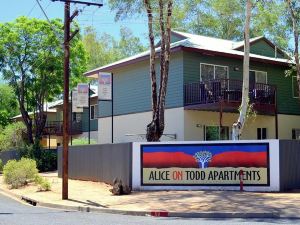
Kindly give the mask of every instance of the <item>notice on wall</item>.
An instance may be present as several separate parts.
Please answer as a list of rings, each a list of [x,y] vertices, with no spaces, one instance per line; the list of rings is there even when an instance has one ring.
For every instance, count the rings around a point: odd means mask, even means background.
[[[99,73],[98,90],[98,99],[101,100],[105,100],[109,101],[112,100],[112,75],[109,73]]]
[[[80,83],[82,84],[78,84],[77,89],[77,100],[78,102],[77,107],[89,107],[89,86],[88,84],[84,84]]]
[[[141,145],[141,185],[157,185],[161,186],[165,185],[169,186],[176,185],[197,185],[210,186],[208,185],[221,186],[227,185],[238,186],[240,183],[241,178],[245,186],[270,186],[269,171],[269,143],[238,143],[234,144],[225,143],[223,144],[187,144]]]
[[[78,107],[79,103],[78,102],[78,92],[79,91],[75,90],[73,91],[72,92],[72,112],[76,112],[78,113],[83,112],[83,108],[82,107]]]

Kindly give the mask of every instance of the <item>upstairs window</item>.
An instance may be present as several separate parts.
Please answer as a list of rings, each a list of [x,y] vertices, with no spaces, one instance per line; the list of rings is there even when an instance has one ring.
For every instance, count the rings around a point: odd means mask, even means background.
[[[200,66],[200,81],[205,81],[217,79],[227,79],[228,77],[228,67],[226,66],[215,65],[209,64],[205,64],[201,63]]]
[[[297,77],[295,76],[294,76],[292,78],[292,85],[293,97],[295,98],[299,98],[299,89],[297,81]]]
[[[267,72],[261,71],[255,71],[251,70],[249,74],[250,84],[253,83],[258,83],[267,84]]]

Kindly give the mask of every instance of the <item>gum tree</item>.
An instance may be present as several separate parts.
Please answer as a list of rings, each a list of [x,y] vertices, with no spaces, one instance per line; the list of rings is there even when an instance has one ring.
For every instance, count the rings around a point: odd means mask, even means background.
[[[288,19],[290,24],[291,24],[294,42],[293,59],[294,57],[295,68],[292,68],[296,71],[296,75],[298,87],[299,98],[300,100],[300,68],[299,49],[299,43],[300,15],[300,2],[295,0],[285,0],[289,14],[288,12]]]
[[[238,120],[233,124],[232,129],[232,139],[234,140],[238,140],[245,124],[247,114],[249,97],[249,72],[250,50],[250,26],[251,12],[253,4],[252,5],[252,0],[247,0],[246,5],[246,18],[244,32],[244,49],[243,70],[243,79],[242,98],[242,102],[240,108],[240,112]]]
[[[63,54],[62,45],[63,35],[62,24],[60,20],[52,20],[50,25],[47,21],[36,19],[32,19],[25,17],[19,17],[14,21],[0,24],[0,67],[3,77],[12,88],[16,96],[20,112],[27,131],[27,139],[30,144],[38,144],[40,140],[47,118],[44,106],[46,102],[61,94],[63,82]],[[77,35],[72,43],[71,64],[72,78],[73,84],[82,80],[82,74],[85,70],[86,62],[86,58],[82,43]],[[33,117],[28,113],[33,111]]]

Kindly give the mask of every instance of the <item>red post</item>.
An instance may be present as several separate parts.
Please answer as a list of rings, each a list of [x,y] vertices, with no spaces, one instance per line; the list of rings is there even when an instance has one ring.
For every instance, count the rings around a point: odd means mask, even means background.
[[[244,191],[243,186],[243,177],[244,173],[243,170],[240,170],[239,172],[240,186],[240,190],[241,192]]]

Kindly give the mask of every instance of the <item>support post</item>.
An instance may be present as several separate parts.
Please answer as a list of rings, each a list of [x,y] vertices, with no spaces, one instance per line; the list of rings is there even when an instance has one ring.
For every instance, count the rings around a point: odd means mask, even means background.
[[[62,176],[63,180],[62,187],[62,199],[68,199],[68,153],[69,135],[68,137],[69,131],[69,77],[70,73],[69,62],[70,50],[69,46],[70,36],[70,2],[66,0],[64,8],[64,92],[63,115],[63,171]]]
[[[277,101],[277,86],[275,89],[275,138],[278,139],[278,116]]]
[[[111,142],[114,143],[114,108],[113,93],[114,89],[113,72],[111,75],[111,84],[112,88],[111,93],[111,112],[112,110],[111,115],[111,121],[112,131],[112,135],[111,133],[112,138]]]
[[[90,144],[90,124],[91,116],[91,112],[90,107],[91,109],[90,102],[90,83],[89,83],[88,98],[88,144]]]
[[[70,143],[72,147],[72,132],[73,118],[73,91],[71,91],[71,124],[70,124],[71,138]]]

